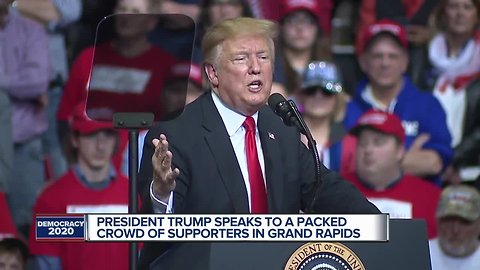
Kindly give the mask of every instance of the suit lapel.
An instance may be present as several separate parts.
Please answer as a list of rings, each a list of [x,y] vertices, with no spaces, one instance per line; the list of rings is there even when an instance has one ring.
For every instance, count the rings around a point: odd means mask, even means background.
[[[259,111],[258,126],[265,163],[265,169],[267,188],[269,211],[271,213],[279,213],[283,203],[284,183],[283,180],[282,171],[281,155],[279,139],[274,136],[276,136],[275,131],[270,124],[272,119],[267,117],[266,113],[263,109]]]
[[[249,213],[249,206],[247,193],[241,171],[232,145],[222,119],[213,102],[211,95],[209,93],[207,97],[203,99],[203,126],[206,130],[205,140],[212,154],[222,181],[231,199],[235,213]],[[211,196],[215,196],[215,194],[211,194]]]

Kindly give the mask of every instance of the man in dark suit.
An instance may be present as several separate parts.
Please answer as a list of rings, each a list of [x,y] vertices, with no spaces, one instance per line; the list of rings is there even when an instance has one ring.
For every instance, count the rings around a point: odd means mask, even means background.
[[[352,185],[338,177],[338,175],[322,166],[321,185],[317,190],[313,158],[300,140],[300,135],[295,129],[286,127],[279,118],[265,105],[270,94],[274,56],[273,38],[276,32],[275,24],[269,21],[246,18],[238,18],[217,24],[205,34],[202,44],[202,51],[205,58],[205,69],[212,91],[208,92],[186,107],[184,112],[176,120],[161,123],[150,130],[146,138],[140,173],[140,180],[150,197],[155,212],[196,213],[297,213],[304,211],[319,213],[380,213]],[[144,259],[152,254],[152,244],[144,247]],[[248,121],[253,124],[253,135],[249,126]],[[251,147],[258,149],[252,156]],[[315,196],[315,204],[311,205]]]

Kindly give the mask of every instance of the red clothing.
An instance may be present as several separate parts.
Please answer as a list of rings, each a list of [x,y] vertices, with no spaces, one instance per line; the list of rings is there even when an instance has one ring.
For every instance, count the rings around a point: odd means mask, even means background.
[[[57,114],[59,120],[68,121],[73,108],[87,98],[87,85],[90,75],[93,57],[94,69],[101,72],[96,72],[90,82],[89,100],[88,109],[112,108],[116,111],[151,111],[160,116],[164,112],[161,103],[161,94],[166,74],[175,62],[174,57],[157,47],[153,46],[146,52],[138,56],[129,58],[119,55],[113,48],[111,43],[105,43],[95,47],[85,49],[76,60],[71,69],[62,97]],[[118,75],[126,75],[123,81],[114,81]]]
[[[331,26],[332,16],[334,4],[332,0],[320,0],[319,2],[318,0],[319,8],[319,23],[323,33],[326,35],[330,36],[331,32]]]
[[[7,202],[5,194],[2,192],[0,192],[0,240],[4,238],[10,238],[15,237],[17,236],[16,229],[11,216]]]
[[[113,108],[114,112],[125,111],[149,111],[154,112],[158,121],[163,113],[162,99],[161,95],[165,76],[175,62],[174,57],[157,47],[153,46],[146,52],[138,56],[130,58],[119,55],[113,48],[111,43],[105,43],[97,46],[85,49],[77,58],[72,66],[69,77],[64,89],[57,113],[57,119],[61,121],[68,121],[72,113],[73,108],[78,104],[87,100],[87,89],[93,60],[94,67],[104,71],[94,76],[90,82],[90,87],[88,105],[89,113],[93,107],[97,113],[104,108]],[[128,135],[127,130],[121,130],[119,148],[113,158],[113,162],[116,168],[121,172],[122,155],[127,147]],[[126,80],[119,81],[119,75]],[[122,91],[116,91],[117,87],[121,87]],[[132,89],[128,89],[126,85],[130,85]]]
[[[280,15],[279,5],[277,0],[247,0],[247,2],[255,17],[263,19],[275,20],[279,20],[278,19]]]
[[[71,170],[57,181],[53,183],[44,190],[38,198],[34,209],[34,213],[39,214],[54,214],[99,212],[121,212],[125,213],[128,208],[128,180],[123,176],[118,176],[111,182],[109,186],[101,190],[93,190],[87,187],[76,177]],[[80,242],[37,242],[35,239],[35,226],[32,226],[29,245],[32,254],[59,257],[62,263],[62,269],[74,270],[117,269],[128,269],[129,262],[128,243],[112,242],[107,243],[101,242],[92,243]]]
[[[397,213],[390,212],[390,218],[403,215],[411,209],[411,218],[422,219],[426,220],[429,239],[435,238],[437,234],[435,213],[438,203],[440,197],[441,189],[435,185],[420,178],[409,175],[404,175],[403,178],[391,187],[383,191],[376,191],[365,186],[358,178],[355,174],[347,174],[342,176],[351,182],[373,203],[383,212],[383,206],[394,208]],[[387,199],[382,201],[381,199]]]
[[[351,134],[347,134],[343,139],[341,143],[342,143],[342,148],[340,159],[340,164],[339,173],[342,175],[346,174],[355,173],[356,164],[355,157],[355,151],[357,142],[357,138]]]

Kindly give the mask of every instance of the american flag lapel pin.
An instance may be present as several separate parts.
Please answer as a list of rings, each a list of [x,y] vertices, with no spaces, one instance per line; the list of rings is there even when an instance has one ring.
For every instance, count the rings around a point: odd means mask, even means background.
[[[268,131],[268,135],[270,139],[275,140],[275,135],[273,133],[269,132]]]

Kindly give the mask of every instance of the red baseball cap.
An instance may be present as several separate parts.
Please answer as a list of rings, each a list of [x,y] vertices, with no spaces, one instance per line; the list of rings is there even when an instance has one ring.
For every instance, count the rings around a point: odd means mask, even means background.
[[[358,136],[361,131],[365,128],[370,128],[385,134],[391,135],[399,139],[403,144],[405,141],[405,132],[400,119],[396,115],[388,113],[381,111],[373,110],[369,110],[361,116],[354,127],[349,132],[355,136]]]
[[[171,67],[170,72],[170,73],[167,80],[182,79],[188,78],[189,80],[195,84],[200,87],[202,87],[202,74],[201,67],[198,65],[193,63],[187,62],[178,62]]]
[[[393,37],[406,49],[408,48],[408,43],[407,36],[405,28],[401,25],[391,20],[387,19],[383,19],[367,27],[362,34],[363,34],[363,44],[360,44],[360,53],[363,53],[371,40],[376,36],[381,33],[389,33]]]
[[[70,125],[73,131],[79,132],[81,134],[90,134],[96,132],[100,130],[115,130],[113,126],[112,122],[106,122],[93,120],[88,117],[86,113],[86,103],[81,103],[74,107],[72,114],[70,118]]]
[[[286,16],[293,12],[303,10],[309,12],[313,15],[318,19],[319,19],[319,7],[317,1],[318,0],[285,0],[281,3],[280,12],[280,18],[282,19]]]

